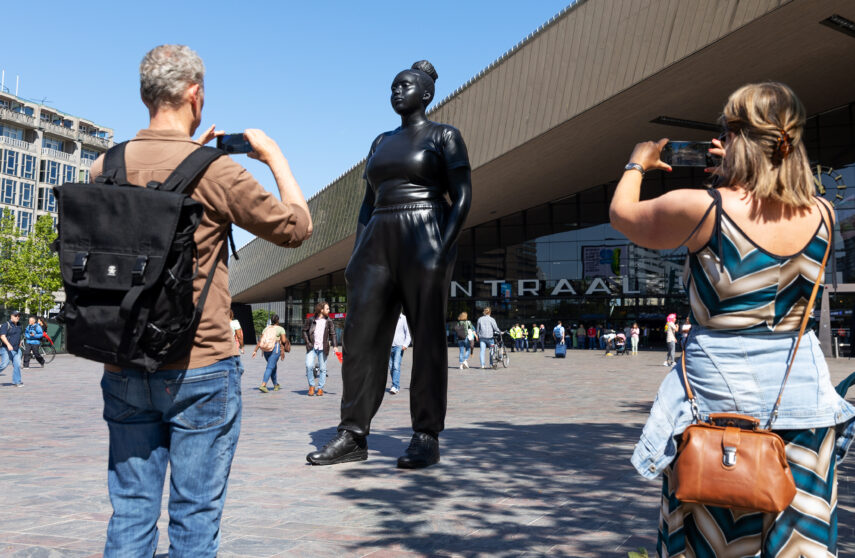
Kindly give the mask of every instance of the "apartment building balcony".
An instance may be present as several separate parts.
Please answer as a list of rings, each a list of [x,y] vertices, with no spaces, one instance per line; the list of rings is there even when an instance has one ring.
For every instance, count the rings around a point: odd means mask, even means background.
[[[62,152],[54,149],[48,148],[43,147],[41,151],[43,157],[44,156],[65,161],[73,161],[73,155],[68,153]]]
[[[29,152],[36,152],[36,147],[34,143],[18,139],[2,136],[0,136],[0,144],[4,144],[9,145],[18,149]]]
[[[84,158],[80,158],[80,168],[90,168],[94,160]]]
[[[0,108],[0,120],[1,120],[31,128],[36,128],[36,118],[32,116],[23,113],[17,112],[7,108]]]
[[[77,133],[74,129],[59,125],[54,124],[46,121],[41,121],[40,126],[45,132],[72,140],[77,140]]]
[[[93,135],[82,133],[78,134],[78,140],[85,144],[107,149],[111,148],[111,142],[109,139],[103,138]]]

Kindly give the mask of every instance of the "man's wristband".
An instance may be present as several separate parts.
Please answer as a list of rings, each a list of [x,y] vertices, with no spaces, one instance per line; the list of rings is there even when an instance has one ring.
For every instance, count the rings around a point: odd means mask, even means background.
[[[625,167],[625,171],[634,170],[636,170],[641,173],[642,177],[645,175],[645,171],[642,165],[641,165],[637,163],[631,162],[627,164],[626,163]]]

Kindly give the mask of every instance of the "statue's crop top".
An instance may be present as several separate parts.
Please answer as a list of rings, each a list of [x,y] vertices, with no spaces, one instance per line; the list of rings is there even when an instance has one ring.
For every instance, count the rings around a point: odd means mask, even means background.
[[[368,156],[364,176],[373,190],[375,197],[375,207],[389,206],[418,201],[440,201],[448,190],[448,170],[469,166],[468,153],[459,131],[452,126],[427,121],[422,124],[400,128],[382,134],[375,139]]]

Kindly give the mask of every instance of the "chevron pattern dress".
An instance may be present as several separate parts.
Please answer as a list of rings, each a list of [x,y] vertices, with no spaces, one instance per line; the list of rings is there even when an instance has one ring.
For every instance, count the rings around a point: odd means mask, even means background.
[[[657,555],[661,557],[699,558],[786,557],[825,557],[837,555],[837,491],[836,428],[829,427],[805,430],[778,431],[786,443],[786,451],[797,489],[797,494],[792,504],[780,514],[745,512],[698,504],[683,503],[676,499],[670,481],[673,463],[664,474]]]
[[[740,511],[697,504],[683,503],[676,499],[670,481],[673,463],[664,472],[657,552],[660,557],[717,558],[764,557],[824,557],[837,555],[837,438],[843,431],[843,426],[811,429],[776,431],[786,442],[786,450],[797,488],[797,495],[791,505],[779,514]],[[737,334],[759,334],[770,332],[798,331],[830,238],[828,227],[821,221],[809,243],[798,253],[786,256],[774,255],[760,248],[724,213],[719,192],[710,189],[716,221],[715,228],[707,245],[687,258],[684,279],[691,305],[693,323],[712,329],[733,331]],[[849,424],[846,435],[851,436],[852,428]]]

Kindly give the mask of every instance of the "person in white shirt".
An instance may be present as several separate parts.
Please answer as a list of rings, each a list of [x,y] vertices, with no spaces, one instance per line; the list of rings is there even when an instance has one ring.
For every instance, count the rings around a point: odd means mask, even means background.
[[[244,354],[244,341],[242,329],[240,322],[235,318],[233,310],[229,309],[230,320],[230,324],[235,342],[235,343],[241,354]]]
[[[412,339],[409,330],[406,318],[403,313],[399,315],[391,349],[389,364],[391,374],[392,384],[389,393],[394,395],[400,391],[400,386],[401,364],[403,353],[410,344]]]

